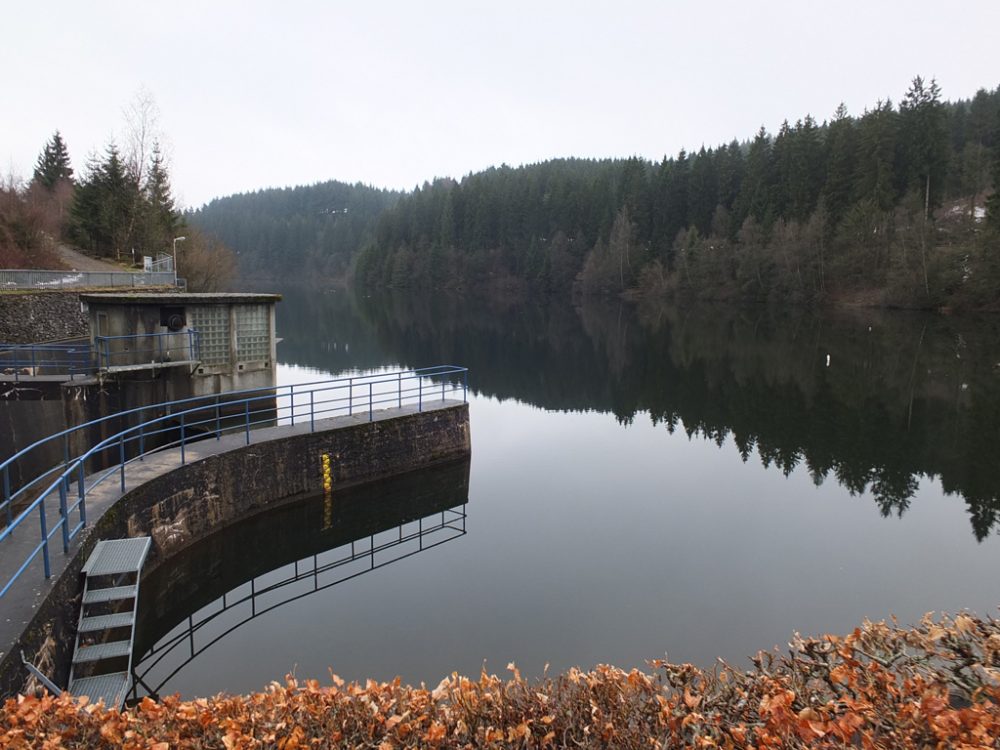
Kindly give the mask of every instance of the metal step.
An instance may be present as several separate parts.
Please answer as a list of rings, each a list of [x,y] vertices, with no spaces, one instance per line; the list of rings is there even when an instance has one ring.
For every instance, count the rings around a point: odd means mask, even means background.
[[[128,627],[132,626],[134,622],[134,617],[132,612],[114,613],[113,614],[87,617],[82,618],[77,632],[92,632],[115,628]]]
[[[81,571],[89,577],[93,576],[114,575],[129,573],[137,573],[141,570],[151,544],[151,539],[147,537],[99,541]]]
[[[86,646],[81,646],[77,648],[73,658],[73,663],[76,664],[97,661],[112,658],[129,656],[131,649],[131,640],[125,640]]]
[[[69,686],[69,692],[75,696],[88,696],[93,704],[102,698],[107,708],[117,708],[121,706],[131,685],[128,672],[117,672],[98,676],[75,679]]]
[[[139,586],[114,586],[104,589],[90,589],[83,596],[83,604],[96,604],[99,602],[112,602],[121,599],[134,599],[139,590]]]
[[[83,597],[83,604],[88,604],[135,598],[138,592],[138,586],[134,585],[127,586],[113,587],[88,590]]]
[[[86,576],[67,690],[73,695],[86,695],[93,701],[103,700],[107,707],[121,709],[132,686],[131,670],[141,571],[151,545],[150,537],[98,541],[81,572]],[[76,678],[76,666],[111,659],[128,659],[124,671]],[[130,611],[113,611],[108,613],[88,615],[87,604],[122,602],[111,609],[121,609],[128,607]],[[127,629],[128,639],[84,645],[85,640],[96,638],[106,638],[110,631]],[[134,584],[92,588],[95,576],[107,581],[110,577],[116,584],[128,579],[134,575]],[[84,670],[93,672],[100,671],[101,667],[91,667]]]

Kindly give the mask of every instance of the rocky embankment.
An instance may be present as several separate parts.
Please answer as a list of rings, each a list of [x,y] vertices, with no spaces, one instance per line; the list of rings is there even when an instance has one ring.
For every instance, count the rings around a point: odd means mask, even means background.
[[[0,294],[0,343],[37,343],[90,335],[87,322],[82,310],[78,291],[60,291],[16,292]]]

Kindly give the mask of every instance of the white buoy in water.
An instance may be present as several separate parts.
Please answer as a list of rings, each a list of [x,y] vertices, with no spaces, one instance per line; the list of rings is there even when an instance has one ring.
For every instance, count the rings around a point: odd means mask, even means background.
[[[831,362],[831,356],[832,355],[828,354],[826,356],[826,366],[829,367]]]

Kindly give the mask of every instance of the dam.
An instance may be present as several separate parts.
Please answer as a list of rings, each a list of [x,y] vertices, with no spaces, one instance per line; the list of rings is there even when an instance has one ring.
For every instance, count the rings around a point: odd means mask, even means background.
[[[0,465],[5,482],[0,521],[0,605],[5,615],[0,625],[0,694],[8,696],[25,690],[30,681],[21,656],[58,686],[67,684],[84,581],[80,571],[99,541],[149,536],[148,563],[156,568],[200,539],[265,510],[313,492],[337,490],[469,457],[471,446],[467,400],[467,369],[446,365],[414,370],[386,372],[302,384],[225,392],[141,407],[127,415],[113,414],[64,431],[29,446]],[[65,459],[28,481],[10,485],[11,467],[34,450],[51,451],[52,444],[64,447]]]

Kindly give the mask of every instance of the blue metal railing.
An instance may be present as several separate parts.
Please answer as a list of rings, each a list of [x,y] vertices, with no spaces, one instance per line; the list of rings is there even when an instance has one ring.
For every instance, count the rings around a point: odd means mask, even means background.
[[[105,369],[116,367],[168,363],[172,361],[197,361],[200,357],[200,338],[197,330],[190,329],[177,332],[119,336],[101,336],[95,337],[94,349],[98,368]]]
[[[126,466],[155,452],[178,447],[179,463],[185,465],[187,445],[211,437],[218,439],[225,433],[244,433],[246,444],[250,444],[252,429],[265,426],[305,424],[314,432],[316,420],[341,415],[355,415],[374,420],[376,409],[414,405],[422,412],[424,405],[450,397],[467,399],[467,367],[441,366],[223,393],[144,406],[103,417],[57,433],[29,445],[0,464],[3,498],[0,502],[0,522],[6,522],[0,533],[1,545],[37,511],[39,527],[39,540],[13,575],[0,587],[0,598],[41,554],[45,577],[51,577],[49,544],[57,532],[61,534],[63,553],[68,552],[70,542],[86,524],[86,495],[107,478],[117,475],[122,493],[127,487]],[[16,463],[53,450],[62,447],[63,461],[14,488],[10,479]],[[119,420],[118,431],[94,442],[71,458],[71,441],[89,440],[92,434],[105,432],[111,420]],[[52,498],[58,498],[57,521],[49,528],[47,501]],[[164,412],[150,419],[145,418],[148,412]],[[122,428],[127,419],[134,419],[136,423]],[[70,519],[75,512],[77,516],[75,524]]]
[[[85,339],[71,341],[36,344],[18,344],[0,343],[0,374],[14,377],[15,381],[27,376],[68,374],[71,379],[76,375],[93,373],[96,367],[94,354],[89,341]]]
[[[88,340],[39,344],[0,344],[0,374],[14,377],[15,382],[26,376],[69,375],[70,379],[77,375],[93,374],[100,370],[108,370],[115,367],[133,367],[147,365],[164,365],[179,361],[196,361],[200,359],[200,334],[195,328],[176,332],[96,337],[92,346]]]

